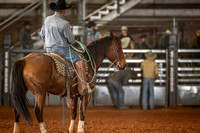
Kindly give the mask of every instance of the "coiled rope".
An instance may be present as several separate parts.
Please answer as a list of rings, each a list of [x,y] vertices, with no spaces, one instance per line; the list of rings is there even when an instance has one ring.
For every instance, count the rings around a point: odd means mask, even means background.
[[[92,79],[90,81],[86,82],[81,78],[76,69],[74,64],[72,63],[73,69],[74,69],[76,74],[77,74],[78,77],[83,83],[88,84],[92,83],[96,76],[96,64],[94,59],[93,56],[90,55],[89,51],[85,45],[80,42],[76,40],[74,41],[78,44],[80,44],[78,45],[82,48],[80,49],[82,50],[78,49],[72,45],[69,46],[79,53],[83,53],[82,54],[86,52],[89,59],[90,60],[85,60],[81,57],[79,56],[84,62],[88,62],[89,61],[91,65],[92,69],[94,73]],[[71,49],[69,48],[70,57],[71,61],[72,62],[73,62],[72,60],[71,53]]]

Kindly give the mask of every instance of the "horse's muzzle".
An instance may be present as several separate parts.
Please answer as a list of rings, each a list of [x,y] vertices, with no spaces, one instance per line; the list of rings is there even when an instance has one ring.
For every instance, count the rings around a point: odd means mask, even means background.
[[[119,64],[116,65],[117,69],[121,70],[125,70],[124,69],[126,66],[126,64],[122,66]]]

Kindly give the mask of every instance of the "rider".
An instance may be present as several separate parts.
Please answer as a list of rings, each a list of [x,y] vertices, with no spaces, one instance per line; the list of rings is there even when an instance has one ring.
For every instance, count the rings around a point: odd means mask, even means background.
[[[69,22],[64,19],[64,16],[66,12],[66,8],[67,9],[71,8],[71,4],[67,6],[65,0],[58,0],[57,4],[56,2],[55,4],[54,2],[50,4],[50,9],[56,12],[54,13],[56,14],[47,17],[45,20],[41,30],[40,33],[41,38],[45,41],[45,45],[47,53],[48,52],[56,52],[60,54],[64,57],[69,61],[74,64],[75,64],[75,67],[79,76],[78,79],[78,93],[81,95],[86,95],[88,90],[87,87],[86,82],[85,65],[84,63],[75,52],[71,49],[70,45],[74,44],[75,43],[75,39],[71,31]],[[84,81],[83,83],[81,80],[81,79]]]

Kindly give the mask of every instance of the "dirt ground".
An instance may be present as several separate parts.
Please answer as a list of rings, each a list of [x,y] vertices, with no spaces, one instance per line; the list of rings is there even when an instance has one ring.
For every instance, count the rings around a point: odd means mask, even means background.
[[[200,133],[200,108],[183,107],[179,108],[161,109],[150,110],[144,111],[138,108],[132,108],[124,110],[117,110],[113,107],[89,107],[86,113],[85,128],[85,133]],[[48,129],[49,133],[63,133],[62,126],[62,107],[45,107],[44,112],[44,119]],[[13,109],[10,107],[0,107],[0,133],[11,133],[13,129]],[[33,108],[29,108],[32,114],[33,120],[33,126],[29,126],[24,122],[20,118],[21,133],[39,133],[39,129],[37,121],[33,112]],[[65,131],[66,133],[70,122],[69,109],[66,109],[66,127]]]

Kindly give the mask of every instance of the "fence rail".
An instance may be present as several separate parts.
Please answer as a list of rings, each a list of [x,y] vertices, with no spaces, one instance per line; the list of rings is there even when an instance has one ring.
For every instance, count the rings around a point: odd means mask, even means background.
[[[180,100],[185,99],[184,95],[189,95],[188,92],[192,89],[190,93],[194,93],[192,90],[197,89],[199,93],[200,91],[199,83],[200,81],[200,68],[199,64],[200,60],[199,59],[195,59],[185,56],[181,55],[193,53],[192,54],[198,53],[197,54],[200,52],[200,50],[194,49],[187,49],[189,50],[183,49],[179,49],[178,52],[178,58],[176,59],[178,63],[177,70],[177,96],[179,100],[177,101],[181,103]],[[165,50],[153,49],[152,52],[162,56],[158,56],[158,59],[154,60],[157,62],[159,69],[159,77],[155,82],[155,90],[156,96],[166,96],[165,100],[157,97],[157,101],[163,101],[164,104],[166,101],[169,90],[168,83],[169,85],[169,67],[168,50]],[[126,90],[131,92],[136,94],[140,94],[142,79],[141,78],[142,75],[140,67],[141,62],[145,59],[131,58],[133,59],[126,59],[127,63],[131,68],[133,70],[137,73],[137,78],[128,80],[128,85],[125,86]],[[110,62],[106,58],[103,62],[102,67],[100,67],[97,73],[97,89],[95,93],[97,96],[96,100],[97,99],[101,96],[99,93],[103,93],[107,94],[108,93],[106,89],[104,88],[107,88],[107,79],[109,78],[110,74],[114,72],[115,68],[108,68]],[[6,59],[12,59],[12,61],[8,60],[8,62],[11,64],[8,66],[12,66],[12,64],[17,58],[13,58],[20,54],[17,59],[22,58],[23,54],[24,53],[45,53],[45,50],[30,50],[32,49],[22,50],[13,48],[5,52],[10,55],[10,57]],[[122,51],[125,53],[123,54],[134,54],[141,55],[151,50],[144,49],[146,50],[143,50],[136,49],[134,50],[126,49]],[[195,96],[200,96],[196,93],[195,92]],[[186,102],[181,102],[184,103]]]

